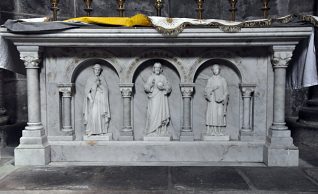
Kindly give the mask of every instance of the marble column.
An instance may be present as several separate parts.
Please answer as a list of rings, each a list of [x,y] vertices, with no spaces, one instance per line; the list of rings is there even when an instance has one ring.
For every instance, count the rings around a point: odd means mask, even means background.
[[[131,105],[132,93],[134,84],[130,83],[126,84],[120,84],[120,89],[123,100],[123,127],[121,131],[120,130],[120,135],[119,140],[122,141],[133,141],[133,129],[132,124]]]
[[[192,83],[181,83],[180,86],[183,102],[183,111],[182,126],[180,138],[180,141],[194,141],[194,136],[192,128],[192,97],[194,89],[194,84]]]
[[[255,90],[256,85],[254,84],[242,84],[244,83],[240,84],[240,88],[242,93],[243,105],[243,110],[242,127],[240,131],[240,139],[241,141],[245,141],[252,140],[252,137],[254,134],[252,127],[252,122],[251,118],[252,110],[252,100],[253,94]]]
[[[74,84],[70,83],[66,84],[58,84],[59,92],[62,93],[62,102],[61,107],[62,113],[61,111],[62,124],[62,128],[61,130],[64,136],[69,137],[64,140],[74,140],[74,131],[72,127],[72,104],[72,95]]]
[[[40,61],[40,48],[37,46],[17,46],[17,48],[20,53],[20,59],[24,62],[26,70],[27,78],[27,91],[28,113],[28,121],[27,125],[23,131],[22,136],[20,140],[20,144],[15,150],[15,165],[47,165],[50,161],[50,147],[48,143],[44,128],[41,122],[41,110],[40,87],[39,77]]]
[[[268,134],[264,148],[264,162],[269,166],[298,166],[299,157],[299,153],[298,148],[293,145],[293,140],[291,137],[291,133],[286,125],[285,120],[285,96],[286,74],[286,69],[291,59],[295,46],[273,46],[273,54],[271,62],[272,62],[274,73],[274,81],[273,118],[273,122],[268,132]]]

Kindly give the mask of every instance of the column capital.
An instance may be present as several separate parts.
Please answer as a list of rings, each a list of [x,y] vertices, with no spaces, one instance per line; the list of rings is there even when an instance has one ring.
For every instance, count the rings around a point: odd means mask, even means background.
[[[252,93],[255,91],[256,85],[257,84],[249,84],[241,83],[239,86],[241,90],[243,98],[244,97],[251,97]]]
[[[20,54],[20,58],[23,62],[24,61],[25,68],[28,69],[35,69],[39,68],[40,59],[35,56],[26,56],[28,55],[22,56],[24,55]]]
[[[60,91],[63,95],[63,97],[71,97],[72,93],[74,89],[74,84],[72,83],[62,83],[58,84],[59,93]]]
[[[127,98],[131,97],[134,85],[133,83],[122,83],[120,84],[119,84],[122,97]]]
[[[17,50],[18,50],[20,54],[20,58],[24,63],[26,68],[29,69],[39,68],[39,63],[41,62],[40,55],[41,51],[42,53],[42,49],[38,46],[17,46]]]
[[[287,68],[291,59],[293,55],[293,50],[294,52],[295,46],[293,45],[289,45],[285,46],[273,46],[272,51],[272,55],[271,62],[273,66],[273,68]]]
[[[195,84],[193,83],[181,83],[180,86],[182,97],[187,98],[193,97],[192,96],[192,95],[194,91]]]

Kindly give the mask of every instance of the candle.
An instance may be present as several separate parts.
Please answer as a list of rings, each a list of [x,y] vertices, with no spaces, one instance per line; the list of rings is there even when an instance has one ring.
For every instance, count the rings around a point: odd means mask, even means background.
[[[59,9],[58,6],[59,0],[50,0],[51,5],[51,9],[53,13],[53,21],[56,21],[57,19],[57,13]]]
[[[163,0],[156,0],[155,5],[155,7],[157,11],[157,16],[161,16],[161,10],[163,6]]]
[[[88,17],[91,16],[91,13],[93,9],[92,9],[91,5],[93,0],[84,0],[85,6],[84,10],[86,11]]]

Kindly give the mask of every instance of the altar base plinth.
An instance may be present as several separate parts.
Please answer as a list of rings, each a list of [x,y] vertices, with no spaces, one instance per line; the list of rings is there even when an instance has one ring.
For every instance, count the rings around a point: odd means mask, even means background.
[[[203,136],[203,140],[206,141],[229,141],[230,139],[230,137],[228,136],[222,135],[224,136],[209,136],[205,135],[207,136]]]
[[[158,136],[145,136],[144,139],[144,141],[171,141],[171,137],[165,136],[162,137]]]
[[[100,135],[96,135],[86,136],[88,135],[83,136],[83,140],[86,141],[111,141],[112,139],[112,133],[108,133],[106,134]]]

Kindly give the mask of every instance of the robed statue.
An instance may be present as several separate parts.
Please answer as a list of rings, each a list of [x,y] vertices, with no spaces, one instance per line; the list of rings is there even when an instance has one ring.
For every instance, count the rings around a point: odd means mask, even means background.
[[[161,63],[156,62],[153,67],[153,73],[148,79],[144,86],[145,91],[148,96],[147,118],[146,125],[146,130],[147,136],[169,136],[167,129],[167,127],[170,121],[170,116],[168,100],[168,96],[171,92],[171,86],[166,77],[162,73],[163,71]]]
[[[84,109],[83,113],[84,119],[84,124],[86,127],[86,133],[88,136],[95,135],[100,135],[108,133],[108,129],[109,123],[111,117],[109,105],[109,99],[108,88],[107,83],[103,76],[101,76],[103,70],[100,64],[97,64],[93,66],[94,76],[90,77],[87,81],[85,87],[85,92]]]
[[[222,136],[226,126],[227,107],[229,98],[227,83],[227,81],[220,74],[221,68],[220,70],[220,65],[216,64],[211,67],[213,73],[212,77],[208,79],[208,82],[205,89],[205,97],[208,103],[206,115],[206,119],[207,135],[216,136]]]

